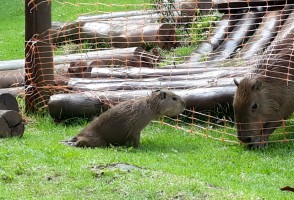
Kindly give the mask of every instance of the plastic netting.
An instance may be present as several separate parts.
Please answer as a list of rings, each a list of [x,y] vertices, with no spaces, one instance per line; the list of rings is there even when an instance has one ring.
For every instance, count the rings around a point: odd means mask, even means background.
[[[46,1],[36,4],[31,0],[32,10],[38,9],[39,4],[52,4],[52,29],[34,36],[28,43],[29,52],[26,56],[27,61],[33,61],[27,67],[39,65],[38,70],[27,69],[26,95],[33,99],[31,103],[42,108],[48,105],[46,100],[50,95],[59,116],[65,110],[74,115],[77,111],[70,103],[81,97],[92,102],[99,102],[98,108],[92,108],[96,111],[125,100],[148,95],[151,91],[164,88],[171,90],[180,95],[187,102],[187,109],[177,118],[165,118],[158,122],[196,134],[231,143],[240,143],[237,137],[235,124],[233,120],[233,97],[237,88],[233,80],[240,82],[245,77],[261,77],[270,78],[269,93],[290,93],[280,97],[293,99],[294,90],[291,82],[293,74],[293,42],[294,14],[292,5],[282,1],[214,1],[204,0],[200,1],[184,0],[115,1],[110,2],[99,0],[79,1],[66,1],[56,0]],[[243,116],[238,138],[242,137],[242,131],[246,132],[246,137],[262,138],[271,130],[277,129],[269,142],[287,141],[294,140],[291,120],[287,120],[288,115],[293,111],[289,103],[287,116],[278,112],[267,114],[260,112],[258,121],[244,108],[240,109]],[[259,124],[248,126],[252,129],[242,130],[246,123]],[[89,111],[81,103],[80,108],[84,114]],[[252,143],[265,141],[251,139]],[[265,103],[259,107],[273,106]],[[267,115],[282,115],[273,118]],[[21,82],[15,81],[19,87]],[[280,88],[288,88],[287,92]],[[286,109],[280,104],[280,109]],[[247,133],[254,132],[253,136]],[[284,82],[274,83],[279,80]]]

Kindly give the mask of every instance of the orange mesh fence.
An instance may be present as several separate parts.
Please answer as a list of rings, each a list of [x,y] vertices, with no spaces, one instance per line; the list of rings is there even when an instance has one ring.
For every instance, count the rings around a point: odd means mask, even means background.
[[[51,0],[39,2],[31,0],[31,10],[35,10],[42,4],[52,4],[52,28],[40,34],[36,34],[27,44],[28,52],[26,56],[26,80],[20,79],[24,72],[19,70],[20,75],[15,75],[13,86],[25,85],[25,94],[31,104],[41,109],[48,106],[48,99],[54,103],[54,110],[50,114],[58,113],[59,118],[62,112],[76,113],[75,106],[70,106],[73,101],[81,101],[80,108],[84,115],[95,113],[119,102],[148,95],[151,91],[164,88],[169,89],[180,95],[187,103],[187,109],[177,118],[165,117],[158,122],[198,135],[230,143],[246,143],[250,144],[267,142],[268,134],[274,134],[270,138],[270,142],[285,142],[293,140],[291,120],[287,118],[292,112],[289,99],[289,112],[282,114],[278,111],[269,114],[262,110],[251,118],[255,105],[260,109],[274,106],[265,102],[261,105],[260,100],[269,98],[264,94],[252,108],[251,93],[243,98],[239,106],[245,117],[240,117],[239,124],[235,124],[233,109],[233,97],[237,89],[234,79],[241,87],[243,78],[254,80],[258,77],[267,79],[267,83],[275,84],[262,86],[269,88],[278,86],[289,90],[276,89],[265,92],[289,92],[288,98],[294,99],[293,73],[294,17],[293,6],[283,1],[217,1],[203,0],[197,1],[185,0],[113,1],[113,2],[90,0],[86,2]],[[286,109],[282,105],[277,109]],[[268,115],[280,115],[275,118]],[[253,85],[244,90],[251,90]],[[89,104],[94,110],[89,111]],[[249,106],[246,112],[242,110]]]

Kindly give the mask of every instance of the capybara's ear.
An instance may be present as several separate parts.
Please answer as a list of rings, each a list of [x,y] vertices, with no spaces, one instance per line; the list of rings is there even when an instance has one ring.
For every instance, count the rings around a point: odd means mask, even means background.
[[[260,90],[262,86],[262,81],[260,80],[255,80],[255,81],[252,85],[252,89],[255,90]]]
[[[161,92],[160,90],[159,95],[161,99],[165,99],[166,97],[166,92],[162,91]]]
[[[236,86],[238,87],[239,86],[239,82],[234,78],[233,80]]]

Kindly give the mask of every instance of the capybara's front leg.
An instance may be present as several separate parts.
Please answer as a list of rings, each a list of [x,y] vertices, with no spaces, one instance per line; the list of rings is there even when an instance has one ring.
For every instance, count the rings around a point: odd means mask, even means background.
[[[132,138],[133,146],[134,148],[138,148],[140,145],[140,132],[138,133],[133,134]]]

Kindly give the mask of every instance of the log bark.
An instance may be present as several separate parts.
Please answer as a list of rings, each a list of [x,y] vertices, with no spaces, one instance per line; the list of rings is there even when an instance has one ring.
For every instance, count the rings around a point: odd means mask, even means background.
[[[121,48],[134,47],[139,46],[146,43],[150,43],[161,48],[166,49],[170,49],[176,46],[176,37],[175,26],[171,24],[149,23],[138,23],[130,21],[126,23],[116,22],[107,22],[75,22],[70,24],[64,25],[61,29],[57,30],[53,29],[49,31],[50,37],[50,42],[51,42],[57,45],[66,41],[81,43],[84,41],[90,41],[96,43],[105,43],[109,44],[113,47]]]
[[[0,76],[3,76],[0,80],[0,94],[2,90],[4,91],[8,91],[8,93],[12,93],[15,96],[20,93],[17,91],[25,91],[19,87],[24,86],[24,79],[25,73],[23,69],[20,69],[16,70],[12,70],[0,71]],[[69,76],[69,73],[63,72],[65,71],[60,71],[60,68],[56,68],[55,71],[55,77],[54,75],[55,81],[55,85],[67,85],[68,80],[67,76],[58,75],[61,74],[65,74]],[[77,72],[72,72],[72,77],[83,77],[88,74],[86,73],[87,72],[77,74]],[[90,77],[91,73],[88,73],[90,75],[87,77]],[[66,68],[67,71],[70,68]]]
[[[80,53],[58,56],[54,56],[53,61],[55,65],[63,64],[67,65],[66,72],[68,69],[70,62],[74,62],[78,60],[81,61],[86,61],[89,66],[93,61],[96,61],[92,64],[98,67],[114,67],[124,65],[139,67],[147,67],[154,68],[160,60],[160,56],[144,51],[144,49],[140,47],[130,47],[132,48],[118,49],[113,49],[107,50],[95,51],[84,53]],[[13,70],[22,69],[25,63],[24,59],[17,59],[19,60],[0,61],[0,74],[3,70],[4,76],[7,72],[7,70]]]
[[[17,112],[19,112],[19,108],[18,103],[16,99],[16,97],[9,93],[0,93],[0,110],[13,110]]]
[[[259,18],[259,14],[254,12],[247,12],[239,21],[235,26],[235,27],[222,44],[214,51],[211,54],[207,59],[207,60],[212,61],[218,61],[223,60],[228,58],[232,55],[239,45],[241,45],[245,43],[250,37],[253,34],[258,23]]]
[[[75,94],[59,94],[51,96],[48,105],[49,109],[49,113],[56,121],[72,118],[81,117],[86,118],[90,118],[96,115],[98,115],[104,111],[108,109],[107,108],[99,99],[92,96],[81,95],[77,93]]]
[[[25,126],[24,128],[24,123],[22,122],[22,118],[19,113],[13,110],[0,110],[0,138],[3,138],[17,136],[22,136],[24,132]]]
[[[89,22],[84,24],[81,28],[82,33],[80,34],[82,40],[87,39],[93,40],[95,42],[101,41],[106,42],[112,46],[118,48],[136,47],[146,43],[150,43],[163,49],[170,49],[176,45],[176,39],[175,26],[171,24],[142,24],[144,25],[136,24],[127,24],[123,25],[107,23],[93,22]]]
[[[268,11],[264,16],[262,22],[259,27],[249,41],[245,43],[245,44],[235,57],[246,59],[251,59],[255,55],[262,54],[263,50],[269,45],[274,38],[278,31],[281,26],[282,21],[281,18],[281,11]]]
[[[218,22],[214,28],[213,33],[212,31],[211,36],[208,37],[208,40],[200,44],[200,45],[197,49],[192,52],[191,56],[186,59],[187,62],[199,62],[203,58],[209,53],[216,49],[224,40],[225,39],[232,28],[234,23],[234,15],[224,15],[220,21]]]
[[[243,76],[248,71],[247,67],[240,68],[230,67],[225,68],[210,68],[206,71],[205,69],[201,72],[194,74],[189,74],[189,72],[184,75],[170,76],[160,76],[156,78],[149,78],[135,79],[121,78],[85,79],[79,79],[73,78],[69,80],[68,85],[72,90],[85,91],[107,91],[130,90],[136,90],[149,89],[154,90],[163,88],[170,89],[179,89],[202,88],[206,88],[218,86],[219,87],[224,87],[232,84],[234,78],[239,78]],[[156,70],[153,75],[156,77]],[[176,71],[178,69],[172,69]]]
[[[25,60],[23,59],[18,59],[16,60],[10,60],[4,61],[0,61],[0,71],[15,70],[19,69],[23,69],[25,64]]]
[[[134,23],[142,25],[144,24],[157,23],[160,18],[162,18],[162,16],[159,11],[155,10],[149,10],[143,11],[142,9],[142,11],[114,12],[114,13],[95,15],[85,15],[79,16],[76,22],[83,22],[81,23],[90,22],[97,22],[117,24],[121,24]],[[53,24],[55,25],[55,29],[60,29],[64,24],[56,22]]]
[[[157,14],[160,12],[156,10],[137,10],[135,11],[128,11],[114,12],[105,14],[91,15],[82,15],[78,17],[77,21],[83,22],[96,21],[101,21],[106,20],[104,21],[112,20],[121,19],[129,19],[133,17],[146,16],[151,16],[151,18],[153,14]]]
[[[148,67],[152,68],[155,67],[158,61],[159,57],[155,55],[145,52],[143,48],[139,47],[133,47],[131,48],[119,49],[115,49],[100,51],[94,51],[85,53],[71,54],[62,56],[58,56],[54,58],[55,65],[69,63],[78,61],[82,61],[87,62],[87,66],[104,67],[108,67],[127,66],[144,67]],[[64,70],[67,71],[68,69]]]
[[[118,91],[96,92],[89,92],[70,94],[60,94],[51,96],[48,106],[51,117],[57,120],[63,120],[78,117],[91,117],[99,115],[101,112],[101,110],[105,110],[111,106],[124,101],[145,96],[151,93],[151,90],[139,90],[135,91]],[[221,87],[203,88],[193,89],[188,91],[180,90],[172,90],[177,94],[181,96],[186,102],[186,107],[189,108],[194,107],[198,111],[223,109],[228,107],[231,108],[233,97],[236,87],[234,86],[230,86],[226,87]]]
[[[173,17],[173,22],[182,23],[193,21],[192,20],[195,15],[196,8],[202,9],[206,9],[208,10],[212,8],[211,0],[202,0],[202,2],[195,2],[195,0],[176,0],[172,5],[170,2],[166,3],[164,2],[157,5],[158,9],[150,10],[126,11],[94,15],[83,15],[78,17],[77,21],[81,22],[100,21],[98,22],[107,21],[125,23],[128,21],[132,21],[138,23],[142,23],[146,24],[146,22],[152,23],[156,22],[160,20],[164,21],[168,19],[165,13],[169,12],[170,16],[168,17]]]
[[[187,76],[199,74],[206,75],[203,73],[207,73],[209,72],[213,73],[217,73],[216,70],[222,70],[221,68],[217,66],[218,67],[203,67],[179,68],[157,68],[153,69],[147,68],[137,68],[133,67],[123,68],[93,68],[91,77],[94,78],[127,78],[134,79],[149,78],[153,78],[165,76],[174,77],[174,76],[185,75]],[[232,70],[233,73],[236,69],[235,67],[229,67],[229,66],[224,69],[223,70],[227,71]],[[239,70],[242,67],[238,67]],[[219,71],[222,72],[224,71]]]
[[[17,70],[0,71],[0,88],[5,88],[16,87],[23,86],[24,84],[24,70],[22,69],[15,69]]]
[[[289,15],[286,21],[283,25],[280,32],[277,35],[274,40],[271,44],[266,50],[264,54],[260,58],[260,60],[252,72],[254,77],[256,74],[268,77],[268,78],[282,80],[286,82],[285,85],[290,81],[294,81],[294,58],[293,54],[294,34],[294,11]]]
[[[244,8],[251,7],[260,7],[262,6],[271,8],[276,7],[283,7],[287,1],[285,0],[212,0],[213,5],[217,6],[218,10],[221,10],[227,12],[236,12],[237,9],[233,9],[234,8],[241,8],[246,7]],[[232,8],[232,9],[228,9],[228,8]]]
[[[24,87],[15,87],[13,88],[6,88],[0,89],[0,95],[2,92],[2,94],[6,93],[10,94],[15,97],[20,96],[24,97],[25,95],[24,96],[25,92]]]

